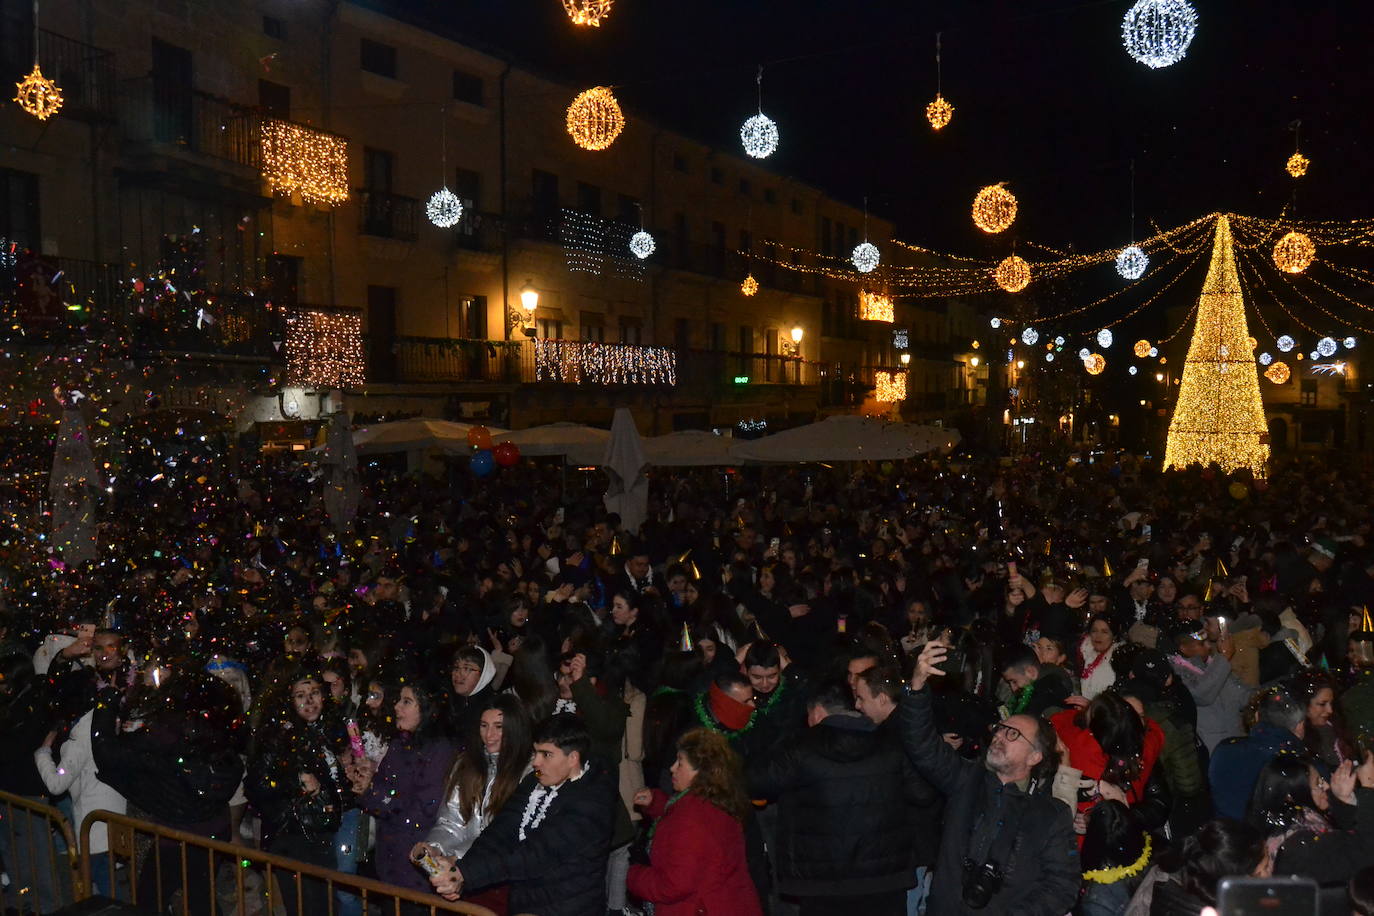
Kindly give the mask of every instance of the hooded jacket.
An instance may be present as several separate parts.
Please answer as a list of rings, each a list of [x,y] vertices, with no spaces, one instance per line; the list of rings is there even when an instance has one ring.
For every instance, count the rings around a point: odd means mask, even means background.
[[[780,892],[801,897],[874,894],[912,887],[916,863],[911,807],[930,805],[934,800],[933,790],[907,766],[900,747],[886,737],[872,721],[860,715],[833,714],[748,763],[747,775],[751,796],[776,799],[780,808],[774,864]]]
[[[490,652],[478,646],[483,659],[482,671],[478,681],[471,694],[464,696],[455,693],[450,682],[445,684],[444,689],[447,703],[446,724],[449,735],[460,748],[475,731],[480,717],[480,709],[494,692],[492,685],[496,677],[497,669]]]

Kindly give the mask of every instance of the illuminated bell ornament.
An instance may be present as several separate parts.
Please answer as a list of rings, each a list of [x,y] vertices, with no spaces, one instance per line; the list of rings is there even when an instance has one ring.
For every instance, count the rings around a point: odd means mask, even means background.
[[[1085,370],[1091,375],[1099,375],[1106,369],[1106,360],[1101,354],[1093,353],[1088,358],[1083,361]]]
[[[1196,32],[1197,17],[1195,9],[1187,0],[1138,0],[1125,14],[1122,24],[1122,39],[1126,50],[1133,59],[1153,69],[1168,67],[1183,59]]]
[[[1148,340],[1142,339],[1136,342],[1133,346],[1133,353],[1139,358],[1145,358],[1149,356],[1151,346]]]
[[[937,131],[948,125],[951,119],[954,107],[938,93],[935,99],[926,106],[926,117],[932,128]]]
[[[851,261],[856,269],[862,273],[868,273],[876,269],[880,261],[880,254],[878,248],[870,242],[865,241],[856,246],[851,255]]]
[[[33,70],[16,85],[17,94],[14,99],[25,112],[41,120],[46,120],[57,113],[62,107],[64,100],[62,91],[56,83],[43,76],[36,59]]]
[[[779,139],[778,125],[760,112],[746,120],[740,130],[741,141],[746,154],[753,158],[761,159],[766,158],[776,151]]]
[[[1318,354],[1322,357],[1329,357],[1334,355],[1338,349],[1338,344],[1332,337],[1323,337],[1318,342],[1316,346]]]
[[[563,0],[563,6],[573,25],[599,27],[602,19],[608,15],[613,4],[614,0]]]
[[[998,286],[1009,293],[1017,293],[1025,289],[1031,281],[1031,272],[1030,265],[1023,259],[1015,255],[1011,255],[1000,262],[994,270],[994,278]]]
[[[1096,337],[1098,344],[1103,348],[1110,348],[1114,340],[1111,330],[1104,328],[1099,331]]]
[[[1038,332],[1032,327],[1028,327],[1023,330],[1021,337],[1022,342],[1028,346],[1032,346],[1036,344],[1039,338]]]
[[[1310,161],[1297,150],[1288,158],[1285,168],[1289,175],[1295,178],[1303,177],[1307,172]]]
[[[744,296],[751,297],[755,295],[759,289],[759,285],[756,279],[749,273],[741,284],[741,291]]]
[[[1274,263],[1282,271],[1293,274],[1302,273],[1313,261],[1316,253],[1314,244],[1306,234],[1290,230],[1275,245],[1273,252]]]
[[[1279,350],[1286,353],[1291,351],[1295,345],[1295,341],[1290,335],[1282,335],[1276,340],[1276,345]]]
[[[594,87],[579,94],[569,106],[566,117],[566,129],[578,146],[589,151],[600,151],[609,147],[617,138],[625,126],[625,120],[617,101],[610,89],[603,87]]]
[[[433,224],[441,228],[448,228],[457,224],[461,218],[463,209],[460,199],[447,188],[443,187],[440,191],[435,192],[429,199],[426,205],[426,215]]]
[[[630,251],[638,258],[642,260],[647,258],[655,252],[656,245],[652,235],[646,231],[640,230],[633,235],[629,242]]]
[[[1148,265],[1149,259],[1145,252],[1139,246],[1131,245],[1122,249],[1116,259],[1116,269],[1120,276],[1129,280],[1136,280],[1142,276]]]
[[[1269,366],[1265,373],[1266,378],[1275,384],[1283,384],[1287,382],[1291,376],[1291,372],[1287,364],[1281,361],[1278,361]]]
[[[977,193],[972,209],[972,217],[975,224],[980,230],[990,234],[1000,233],[1011,226],[1017,216],[1018,202],[1014,195],[1000,183],[984,187]]]

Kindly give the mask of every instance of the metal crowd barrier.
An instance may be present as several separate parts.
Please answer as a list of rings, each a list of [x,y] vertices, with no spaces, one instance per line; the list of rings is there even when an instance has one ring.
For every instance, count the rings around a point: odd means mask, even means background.
[[[39,914],[86,896],[74,834],[66,816],[56,808],[18,795],[0,792],[0,851],[8,881],[0,884],[0,913]]]
[[[464,901],[450,902],[434,895],[416,892],[357,875],[347,874],[244,846],[236,845],[98,809],[88,814],[81,826],[81,877],[84,888],[90,886],[92,862],[86,846],[93,825],[103,822],[107,827],[110,853],[104,867],[109,868],[110,886],[127,890],[129,902],[136,906],[155,903],[156,912],[165,913],[171,905],[180,915],[251,916],[289,913],[318,916],[306,910],[302,879],[314,879],[324,884],[328,916],[334,916],[337,905],[335,890],[358,895],[364,913],[385,916],[436,916],[440,913],[462,913],[474,916],[495,916],[490,910]],[[151,884],[155,889],[155,901],[139,900],[140,884]],[[186,893],[186,887],[199,883],[201,893]],[[123,884],[116,881],[122,863]],[[140,869],[152,869],[149,877]]]

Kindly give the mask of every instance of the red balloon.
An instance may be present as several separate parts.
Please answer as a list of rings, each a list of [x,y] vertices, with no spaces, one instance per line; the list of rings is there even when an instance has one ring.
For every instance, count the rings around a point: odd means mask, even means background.
[[[467,440],[469,445],[475,449],[486,450],[492,448],[492,439],[490,431],[484,426],[477,425],[470,428],[467,434]]]
[[[520,459],[520,451],[516,444],[509,442],[501,442],[493,448],[493,456],[497,464],[504,468],[508,468],[516,464]]]

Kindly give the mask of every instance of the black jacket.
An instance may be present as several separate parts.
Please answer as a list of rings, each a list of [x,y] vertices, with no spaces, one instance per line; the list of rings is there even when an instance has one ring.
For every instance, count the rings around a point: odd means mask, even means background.
[[[777,799],[779,816],[774,862],[780,892],[798,896],[862,895],[912,887],[916,861],[911,807],[931,805],[934,791],[905,765],[901,749],[870,720],[860,715],[833,715],[795,735],[767,754],[750,759],[747,773],[751,796]]]
[[[987,916],[1014,911],[1019,916],[1060,916],[1074,908],[1082,876],[1070,811],[1066,805],[1047,794],[1029,794],[1013,784],[1005,785],[979,761],[964,760],[940,738],[935,729],[929,689],[911,692],[903,699],[899,713],[904,747],[916,770],[946,797],[941,844],[927,912],[932,916],[977,912]],[[1003,874],[1000,890],[983,910],[970,910],[962,904],[963,860],[969,856],[980,864],[990,857],[990,849],[1010,848],[998,863]],[[1014,833],[1000,840],[1006,830],[1014,828]]]
[[[1331,816],[1336,828],[1320,835],[1306,830],[1296,832],[1282,843],[1275,860],[1275,874],[1296,874],[1310,877],[1322,885],[1345,885],[1354,874],[1374,862],[1374,789],[1356,788],[1357,805],[1351,807],[1332,797]]]
[[[286,835],[315,836],[332,833],[338,829],[344,804],[343,785],[345,781],[338,755],[344,750],[325,729],[323,723],[308,725],[294,717],[289,721],[264,726],[248,768],[245,789],[248,798],[263,820],[265,834],[270,838]],[[299,785],[302,772],[314,776],[320,784],[319,792],[306,796]]]
[[[602,769],[592,764],[580,779],[564,783],[537,827],[527,824],[525,841],[518,838],[530,795],[540,785],[532,774],[527,776],[459,863],[466,890],[511,882],[509,910],[513,913],[536,913],[540,916],[604,916],[606,907],[606,872],[616,807],[621,805],[616,782]]]
[[[39,677],[28,689],[4,703],[0,710],[0,784],[0,790],[19,795],[38,796],[48,794],[35,764],[34,753],[42,743],[49,729],[51,717],[48,695],[44,679]]]

